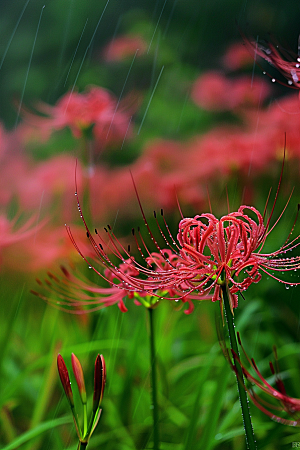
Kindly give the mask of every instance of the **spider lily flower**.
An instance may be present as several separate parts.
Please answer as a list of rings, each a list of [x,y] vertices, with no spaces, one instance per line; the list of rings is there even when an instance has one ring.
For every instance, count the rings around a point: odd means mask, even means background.
[[[250,41],[246,36],[241,33],[245,43],[248,49],[255,59],[257,55],[261,57],[274,67],[286,78],[288,86],[294,89],[300,89],[300,35],[298,41],[298,55],[291,51],[286,49],[280,45],[267,42],[265,46],[254,41]],[[276,80],[268,74],[274,83]],[[267,74],[264,70],[263,74]],[[286,84],[280,82],[280,84]]]
[[[124,303],[125,298],[133,299],[135,304],[139,305],[143,304],[146,308],[151,308],[155,306],[160,296],[164,293],[171,297],[173,293],[172,289],[150,293],[140,291],[140,286],[135,290],[130,284],[126,287],[127,277],[139,279],[139,272],[134,266],[132,257],[119,265],[117,269],[119,272],[118,278],[109,268],[105,270],[101,277],[106,279],[108,287],[100,287],[96,284],[92,282],[82,274],[79,275],[72,273],[63,266],[61,266],[63,277],[60,278],[48,271],[48,276],[43,282],[39,279],[36,279],[37,283],[48,293],[45,295],[33,290],[31,292],[56,308],[69,313],[79,315],[95,311],[112,305],[117,304],[121,312],[127,312],[128,310]],[[176,304],[176,309],[180,309],[183,304],[187,303],[188,307],[184,312],[189,315],[195,307],[189,297],[180,299],[180,303]],[[149,264],[156,262],[165,265],[166,261],[159,255],[154,253],[146,259]]]
[[[96,309],[108,305],[110,301],[123,305],[121,301],[127,293],[142,298],[148,295],[156,302],[161,299],[188,301],[210,299],[215,302],[221,300],[221,287],[227,284],[232,309],[238,306],[238,293],[242,293],[252,284],[260,281],[262,272],[287,285],[298,285],[276,275],[276,273],[290,272],[300,268],[300,255],[288,258],[284,256],[287,251],[296,249],[300,244],[300,236],[290,240],[294,225],[285,242],[278,250],[270,253],[263,252],[266,240],[282,216],[289,202],[290,198],[275,223],[270,228],[270,223],[275,207],[281,182],[284,160],[279,183],[270,216],[265,225],[263,216],[255,207],[242,205],[236,212],[229,213],[218,220],[212,213],[206,213],[190,218],[181,218],[177,239],[173,237],[162,212],[162,225],[154,212],[156,224],[165,246],[160,246],[147,221],[137,192],[137,197],[147,231],[157,251],[151,253],[140,230],[132,231],[137,249],[144,262],[137,261],[117,238],[110,226],[105,227],[106,239],[96,230],[92,234],[83,215],[77,192],[76,192],[78,208],[86,231],[87,236],[100,267],[81,251],[73,236],[70,226],[66,227],[69,237],[80,256],[99,277],[110,284],[110,288],[89,287],[88,282],[69,278],[73,283],[86,291],[109,296],[107,302],[102,298],[92,300],[84,294],[79,294],[77,301],[72,293],[66,296],[71,307],[77,305],[82,306],[86,300],[91,304],[97,304]],[[64,287],[56,289],[63,301],[59,305],[67,306],[63,299],[65,292]],[[100,266],[105,268],[104,274]]]
[[[299,284],[284,280],[274,274],[297,270],[300,266],[300,256],[285,258],[285,253],[296,248],[300,243],[299,236],[289,241],[293,227],[284,244],[276,251],[264,254],[263,249],[267,238],[282,216],[290,200],[271,228],[270,223],[278,195],[282,174],[280,180],[271,214],[265,225],[264,216],[253,206],[242,206],[235,212],[230,213],[218,219],[211,213],[200,214],[192,218],[184,218],[180,221],[177,240],[173,237],[164,218],[165,233],[154,214],[158,229],[169,249],[164,249],[160,247],[149,226],[141,206],[142,214],[149,234],[157,249],[157,252],[150,252],[140,232],[136,238],[136,245],[147,264],[147,267],[135,261],[117,239],[110,227],[106,230],[108,237],[108,245],[97,232],[94,238],[88,228],[82,213],[79,201],[78,205],[89,240],[101,263],[121,282],[117,285],[111,280],[111,285],[131,291],[156,295],[160,298],[205,299],[220,300],[221,285],[227,284],[229,288],[231,307],[236,308],[238,303],[237,293],[245,291],[251,284],[260,281],[262,272],[287,285]],[[105,250],[105,244],[113,255],[122,261],[122,265],[116,266]],[[75,242],[69,227],[66,228],[75,247],[84,260],[90,264]],[[93,266],[89,266],[103,279],[103,274]],[[156,292],[168,292],[162,296]],[[139,276],[134,275],[133,270],[137,272]],[[125,270],[130,266],[131,272]]]
[[[287,425],[294,426],[300,426],[300,399],[294,398],[287,395],[284,384],[279,374],[276,348],[274,347],[274,352],[276,364],[276,371],[272,362],[269,363],[272,374],[275,376],[275,381],[277,388],[273,388],[261,374],[253,358],[250,359],[242,345],[240,337],[238,332],[238,337],[239,343],[247,360],[254,372],[256,376],[253,376],[241,361],[237,354],[232,349],[232,353],[235,364],[240,366],[246,379],[254,386],[256,386],[262,392],[273,398],[276,402],[276,404],[269,403],[263,399],[254,391],[253,387],[245,387],[253,403],[264,413],[277,422]],[[280,412],[288,414],[293,419],[287,419],[278,415]],[[236,366],[231,367],[237,372]]]
[[[80,443],[88,443],[99,421],[100,417],[102,411],[100,407],[102,401],[106,380],[106,369],[104,357],[98,354],[95,361],[94,380],[94,385],[93,406],[91,418],[89,424],[87,421],[87,401],[84,377],[82,367],[77,357],[72,353],[72,368],[78,388],[82,405],[83,405],[83,429],[81,429],[75,408],[72,389],[68,371],[65,363],[61,355],[59,353],[57,360],[58,371],[65,393],[70,405],[77,433]]]

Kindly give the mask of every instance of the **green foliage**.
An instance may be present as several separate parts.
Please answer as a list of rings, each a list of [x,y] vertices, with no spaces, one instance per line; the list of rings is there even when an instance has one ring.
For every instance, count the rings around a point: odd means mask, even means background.
[[[134,90],[138,99],[134,119],[135,137],[121,145],[108,148],[98,159],[104,166],[117,167],[136,161],[148,143],[161,138],[185,141],[221,123],[239,123],[231,114],[206,112],[192,102],[190,92],[193,81],[208,67],[220,68],[220,57],[230,41],[239,39],[235,19],[244,13],[251,18],[253,28],[266,33],[266,23],[287,35],[298,33],[298,19],[290,1],[285,2],[285,12],[281,2],[246,2],[241,13],[241,2],[201,2],[194,0],[160,1],[109,1],[103,20],[97,25],[107,1],[91,0],[58,0],[29,2],[5,0],[0,3],[0,81],[1,120],[11,129],[15,126],[20,105],[34,110],[38,101],[54,104],[60,96],[73,89],[84,90],[87,85],[94,84],[110,89],[121,100]],[[107,364],[107,383],[100,422],[89,444],[89,449],[122,450],[152,449],[152,419],[150,405],[149,330],[145,308],[127,299],[128,313],[121,313],[116,305],[87,316],[68,315],[47,305],[28,293],[35,285],[34,277],[7,272],[4,261],[1,274],[0,345],[0,441],[2,450],[76,449],[76,433],[55,367],[58,351],[68,360],[72,352],[79,356],[84,369],[88,393],[92,392],[95,354],[103,353]],[[215,323],[216,317],[220,320],[219,304],[199,301],[192,316],[176,310],[177,305],[162,300],[155,311],[161,450],[244,450],[245,442],[235,380],[219,346]],[[267,365],[272,357],[272,345],[277,344],[281,371],[290,396],[299,398],[299,312],[298,289],[286,287],[266,278],[249,288],[235,313],[236,327],[243,335],[243,343],[249,355],[254,357],[267,380],[275,383]],[[251,413],[259,449],[272,450],[287,449],[300,440],[300,432],[272,421],[251,404]],[[30,141],[24,150],[34,163],[64,153],[77,154],[81,145],[68,128],[52,134],[47,142]],[[227,212],[226,191],[232,205],[239,205],[247,185],[251,191],[253,179],[233,170],[228,176],[212,180],[212,203],[217,212]],[[147,51],[131,65],[134,57],[117,62],[105,62],[101,51],[115,35],[138,32],[148,43]],[[275,162],[262,177],[255,178],[256,190],[253,194],[255,206],[263,211],[268,189],[278,178],[278,166]],[[271,235],[266,246],[272,250],[283,244],[293,222],[295,209],[292,205]],[[127,217],[118,227],[126,236],[134,225]],[[298,184],[298,169],[287,161],[287,171]],[[8,217],[15,215],[17,200],[13,199],[7,207]],[[275,211],[282,211],[286,200],[280,199]],[[38,21],[44,4],[40,27],[33,47]],[[176,232],[177,223],[173,215],[169,228]],[[290,280],[299,281],[297,273]],[[29,63],[32,50],[33,58],[29,68]],[[91,393],[87,404],[92,404]]]

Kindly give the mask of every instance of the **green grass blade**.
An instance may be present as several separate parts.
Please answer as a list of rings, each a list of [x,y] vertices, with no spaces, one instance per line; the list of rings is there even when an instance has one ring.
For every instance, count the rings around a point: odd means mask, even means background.
[[[12,442],[6,446],[1,449],[3,450],[12,450],[16,449],[21,445],[39,436],[43,433],[56,427],[62,425],[72,422],[72,418],[68,417],[64,417],[47,421],[40,424],[35,428],[24,433]]]

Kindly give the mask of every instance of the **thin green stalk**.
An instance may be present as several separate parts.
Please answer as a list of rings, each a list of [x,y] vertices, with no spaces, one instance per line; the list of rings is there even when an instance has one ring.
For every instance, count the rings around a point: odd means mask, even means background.
[[[153,319],[154,309],[152,308],[147,308],[149,312],[150,332],[150,362],[151,372],[152,402],[153,424],[153,450],[159,450],[159,441],[158,418],[158,414],[157,393],[157,388],[156,365],[156,353],[155,348],[154,325],[154,317]]]
[[[85,450],[88,444],[89,443],[84,443],[80,441],[79,442],[77,449],[78,450]]]
[[[87,403],[84,403],[83,406],[83,412],[84,416],[83,421],[83,436],[85,436],[87,432],[88,427],[87,410]]]
[[[236,379],[237,378],[238,391],[240,400],[246,440],[246,443],[249,450],[257,450],[250,414],[248,403],[247,395],[245,386],[244,381],[243,373],[241,367],[237,363],[236,367],[237,373]],[[238,345],[237,344],[235,329],[233,314],[231,310],[227,284],[221,286],[222,291],[222,295],[225,313],[226,316],[231,347],[239,357]]]

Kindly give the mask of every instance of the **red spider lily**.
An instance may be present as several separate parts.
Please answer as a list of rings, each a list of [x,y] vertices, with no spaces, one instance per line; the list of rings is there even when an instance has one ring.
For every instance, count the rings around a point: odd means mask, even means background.
[[[89,280],[81,274],[78,277],[62,266],[63,278],[58,277],[49,271],[48,276],[43,282],[39,279],[36,280],[38,284],[48,291],[48,295],[43,295],[33,290],[31,292],[56,308],[74,314],[79,315],[99,310],[112,305],[117,304],[121,312],[127,312],[128,310],[124,302],[124,298],[134,299],[134,304],[139,305],[143,304],[147,307],[151,307],[157,303],[158,297],[162,292],[151,293],[147,292],[142,292],[138,289],[134,290],[128,283],[128,288],[125,287],[127,277],[139,277],[139,271],[133,266],[133,258],[127,260],[119,265],[119,277],[116,277],[110,269],[106,269],[101,277],[106,279],[111,285],[107,287],[100,287]],[[155,262],[165,264],[166,261],[157,254],[154,253],[148,258],[149,264]],[[189,315],[195,307],[189,298],[181,298],[182,303],[188,302],[188,308],[184,312]],[[170,288],[167,295],[172,296],[173,292]],[[56,295],[54,299],[52,295],[54,291]],[[164,293],[168,292],[164,289]],[[124,283],[120,280],[123,279]]]
[[[114,303],[119,302],[128,293],[135,295],[156,297],[155,303],[160,299],[191,301],[191,299],[205,299],[220,300],[221,286],[227,284],[229,289],[231,308],[237,307],[237,293],[245,291],[252,283],[257,283],[261,278],[261,272],[265,272],[273,278],[287,285],[299,284],[283,280],[274,274],[278,272],[288,272],[296,270],[300,267],[300,255],[288,258],[283,256],[287,251],[295,249],[300,244],[299,235],[294,240],[289,240],[293,227],[284,244],[276,251],[269,253],[262,253],[267,238],[282,216],[289,202],[271,228],[270,224],[279,192],[282,176],[282,171],[270,217],[264,225],[264,218],[258,210],[250,206],[241,206],[237,212],[230,213],[218,219],[211,213],[198,215],[193,218],[182,218],[176,240],[172,235],[162,213],[163,225],[160,225],[155,212],[154,216],[159,232],[167,249],[160,246],[149,226],[139,199],[138,200],[147,230],[156,248],[156,252],[150,252],[144,238],[139,229],[133,233],[137,248],[146,265],[133,258],[130,253],[116,237],[110,226],[105,228],[107,239],[102,238],[96,229],[94,236],[90,231],[82,213],[80,202],[76,193],[79,212],[85,227],[87,236],[100,265],[106,269],[104,273],[82,253],[72,234],[71,229],[67,225],[67,231],[74,246],[83,259],[98,276],[108,282],[111,287],[107,290],[89,285],[86,281],[71,280],[75,289],[79,287],[85,291],[114,296]],[[79,293],[79,300],[75,300],[71,292],[67,300],[73,308],[76,304],[83,307],[83,302],[91,299]],[[105,300],[100,298],[90,301],[99,304],[94,308],[98,309],[105,306]],[[56,289],[61,297],[66,297],[64,288]]]
[[[146,267],[132,258],[129,253],[116,238],[110,227],[106,228],[108,243],[98,233],[93,237],[82,214],[80,204],[77,196],[78,206],[90,242],[102,265],[109,269],[115,278],[121,282],[116,287],[140,293],[146,293],[160,297],[168,298],[176,296],[181,299],[186,297],[199,299],[210,298],[214,301],[220,300],[220,289],[223,284],[228,283],[232,308],[237,307],[237,293],[245,290],[253,283],[257,283],[261,278],[260,270],[273,278],[288,285],[300,284],[283,280],[273,273],[280,272],[288,272],[300,268],[300,256],[286,258],[282,256],[287,252],[294,249],[300,244],[299,236],[290,241],[290,233],[285,243],[276,251],[269,253],[262,253],[267,238],[282,216],[288,203],[271,229],[270,224],[279,192],[282,176],[282,171],[270,217],[265,225],[264,218],[256,208],[242,205],[237,212],[228,213],[219,220],[211,213],[203,214],[190,218],[184,218],[180,221],[177,242],[173,237],[164,218],[165,234],[155,215],[156,223],[163,238],[169,249],[165,250],[160,247],[149,226],[144,214],[139,198],[138,199],[148,232],[158,251],[151,254],[139,230],[134,235],[139,252],[147,263]],[[114,264],[105,250],[105,246],[117,258],[122,261],[123,267]],[[66,228],[75,247],[84,260],[89,263],[87,259],[82,253],[73,238],[70,228]],[[126,266],[138,271],[138,276],[125,270]],[[107,279],[96,267],[90,266],[101,277]]]
[[[275,375],[275,381],[277,389],[272,387],[261,374],[253,358],[249,358],[242,345],[240,337],[238,332],[238,337],[239,343],[251,367],[254,371],[258,379],[250,374],[250,373],[245,367],[236,353],[232,349],[232,352],[235,363],[241,366],[243,374],[248,381],[259,388],[264,393],[272,397],[278,403],[275,405],[270,403],[261,398],[254,391],[252,387],[246,389],[253,403],[263,412],[277,422],[293,426],[300,426],[300,399],[289,397],[286,393],[285,387],[283,382],[279,375],[276,349],[274,346],[274,351],[276,363],[276,370],[275,370],[272,362],[269,363],[272,374]],[[292,420],[276,415],[279,413],[277,412],[285,412],[293,418]],[[232,365],[232,367],[235,371],[237,373],[236,367]]]
[[[285,48],[278,44],[272,44],[271,42],[267,42],[265,46],[249,40],[246,36],[241,33],[245,43],[251,54],[256,58],[257,55],[263,58],[270,64],[276,68],[286,79],[289,87],[296,89],[300,89],[300,56],[291,51],[286,50]],[[271,77],[273,82],[275,79]],[[298,49],[299,45],[300,39],[298,43]]]

